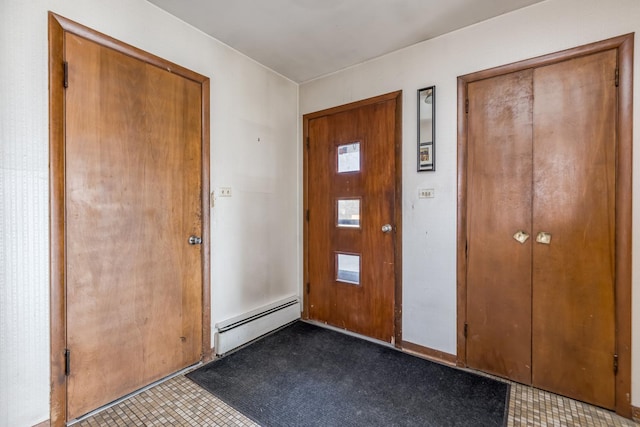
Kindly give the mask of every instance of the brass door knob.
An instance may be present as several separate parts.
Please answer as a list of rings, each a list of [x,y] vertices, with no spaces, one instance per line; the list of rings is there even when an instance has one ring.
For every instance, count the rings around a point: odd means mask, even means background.
[[[551,241],[551,233],[543,232],[539,232],[536,237],[536,242],[539,243],[549,245]]]
[[[528,240],[530,236],[525,231],[519,230],[513,236],[514,239],[520,243],[523,244]]]

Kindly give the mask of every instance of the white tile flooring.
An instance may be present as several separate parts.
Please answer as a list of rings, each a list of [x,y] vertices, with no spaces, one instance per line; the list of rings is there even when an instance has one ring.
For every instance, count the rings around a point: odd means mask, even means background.
[[[98,426],[258,426],[255,423],[182,375],[180,375],[105,410],[74,425],[79,427]],[[507,426],[603,426],[640,426],[632,421],[621,417],[609,411],[530,387],[512,382]]]

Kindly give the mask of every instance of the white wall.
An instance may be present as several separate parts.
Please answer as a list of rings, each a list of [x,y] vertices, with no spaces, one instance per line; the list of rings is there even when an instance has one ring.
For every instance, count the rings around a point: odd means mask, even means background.
[[[631,32],[640,32],[640,2],[636,0],[548,0],[543,2],[390,54],[301,85],[300,90],[300,113],[304,114],[397,90],[403,91],[403,339],[424,346],[452,354],[456,354],[456,172],[457,76],[561,50]],[[437,86],[436,107],[436,172],[416,173],[416,90],[431,85]],[[633,317],[635,326],[640,312],[640,274],[640,234],[633,232]],[[633,404],[640,404],[640,328],[633,328]],[[640,130],[640,109],[637,104],[634,113],[634,144],[638,145]],[[435,199],[417,199],[417,188],[435,188]],[[635,200],[640,200],[640,173],[635,173],[633,191]],[[635,69],[640,71],[640,40],[636,40]],[[640,172],[640,150],[634,150],[634,168]],[[634,209],[634,224],[640,224],[640,209]],[[638,105],[638,87],[636,83],[633,96]]]
[[[212,324],[298,292],[300,272],[299,228],[300,208],[298,181],[298,86],[162,11],[144,0],[1,0],[0,6],[0,246],[0,426],[29,426],[49,418],[48,133],[47,10],[51,10],[73,20],[210,77],[211,85],[211,186],[232,186],[234,196],[217,200],[212,213]]]
[[[49,418],[48,143],[47,80],[47,9],[211,77],[211,187],[232,186],[233,198],[217,198],[212,214],[212,323],[298,292],[301,262],[300,251],[301,174],[297,86],[142,0],[1,0],[0,9],[0,265],[0,425],[28,426]],[[404,90],[403,141],[404,286],[403,323],[404,340],[455,354],[456,128],[456,76],[634,31],[640,32],[640,3],[636,0],[547,0],[547,1],[414,46],[300,86],[300,114],[307,113],[400,89]],[[437,172],[415,173],[416,131],[415,100],[417,88],[437,85]],[[633,282],[634,325],[640,312],[640,276],[640,235],[634,231]],[[633,328],[633,404],[640,407],[640,328]],[[417,188],[435,188],[435,199],[417,199]],[[634,174],[634,199],[640,197],[639,173]],[[633,125],[640,130],[640,113],[635,108]],[[640,166],[640,151],[634,151],[635,170]],[[634,224],[640,222],[640,211],[634,209]],[[633,99],[639,100],[637,84]],[[636,47],[636,70],[640,61]]]

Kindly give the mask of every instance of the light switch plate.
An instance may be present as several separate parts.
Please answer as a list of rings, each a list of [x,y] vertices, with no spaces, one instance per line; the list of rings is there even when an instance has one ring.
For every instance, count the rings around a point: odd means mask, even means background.
[[[418,194],[419,192],[419,198],[423,199],[426,198],[434,198],[435,196],[435,190],[433,189],[419,189]]]

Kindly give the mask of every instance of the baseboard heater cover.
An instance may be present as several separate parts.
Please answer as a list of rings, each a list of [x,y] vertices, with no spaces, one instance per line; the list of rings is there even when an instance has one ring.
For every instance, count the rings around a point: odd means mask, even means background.
[[[300,318],[300,304],[298,298],[293,296],[268,305],[236,317],[215,324],[214,348],[216,355],[222,355],[252,341],[257,338],[279,328]]]

